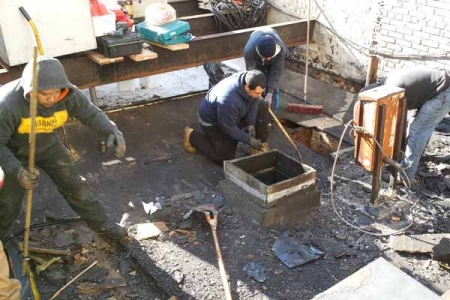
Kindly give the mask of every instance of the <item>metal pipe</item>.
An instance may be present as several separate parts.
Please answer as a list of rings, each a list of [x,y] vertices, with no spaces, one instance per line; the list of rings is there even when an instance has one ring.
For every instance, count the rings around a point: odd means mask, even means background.
[[[222,255],[217,234],[217,224],[218,212],[213,210],[213,214],[214,218],[211,218],[211,212],[209,211],[205,211],[205,215],[208,222],[210,224],[213,235],[214,242],[215,248],[217,255],[219,268],[219,272],[221,277],[223,286],[224,288],[226,300],[232,300],[231,288],[228,280]]]
[[[45,54],[44,53],[40,38],[39,33],[36,26],[34,22],[31,18],[30,16],[24,8],[25,7],[19,7],[19,9],[22,14],[28,22],[30,25],[33,31],[37,44],[37,46],[39,50],[39,54],[41,55]]]
[[[309,58],[309,54],[310,26],[310,8],[311,2],[312,1],[308,0],[308,7],[307,24],[306,43],[306,50],[305,67],[304,86],[304,101],[307,102],[307,97],[308,75],[308,70],[309,66],[308,62]]]
[[[36,125],[37,103],[37,90],[38,86],[37,81],[37,63],[38,51],[36,47],[34,47],[34,52],[32,80],[32,90],[30,94],[30,118],[31,122],[30,126],[29,143],[29,166],[28,166],[30,174],[34,174],[35,168],[35,157],[36,135]],[[33,189],[28,189],[26,195],[25,227],[24,240],[23,257],[22,272],[22,276],[25,276],[27,271],[29,267],[28,263],[29,259],[28,254],[29,239],[30,233],[31,213],[32,205]]]

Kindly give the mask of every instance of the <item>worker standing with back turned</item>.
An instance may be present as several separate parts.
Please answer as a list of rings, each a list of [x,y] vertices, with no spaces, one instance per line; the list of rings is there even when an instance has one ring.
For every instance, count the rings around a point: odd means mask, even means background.
[[[414,182],[420,159],[433,132],[436,127],[450,111],[450,71],[444,68],[417,67],[396,70],[392,71],[378,83],[368,86],[362,90],[366,90],[381,85],[385,85],[399,87],[405,89],[406,104],[408,111],[408,130],[405,153],[402,163],[403,166],[409,168],[405,171],[410,181]],[[383,179],[387,180],[387,176]]]
[[[269,131],[269,125],[270,115],[268,111],[269,106],[275,114],[279,105],[280,98],[279,83],[284,69],[284,65],[287,49],[284,43],[276,31],[269,27],[264,27],[254,31],[251,35],[244,49],[244,54],[246,70],[259,70],[264,73],[267,79],[267,87],[263,95],[264,101],[259,102],[258,109],[259,121],[267,125],[264,129],[264,136],[261,140],[264,144],[265,152],[269,149],[267,142]]]
[[[202,131],[194,130],[189,127],[185,127],[184,132],[184,147],[187,152],[194,153],[198,150],[210,158],[214,162],[219,163],[234,158],[238,142],[249,144],[253,149],[262,150],[263,146],[258,136],[259,132],[259,127],[255,128],[257,108],[257,101],[263,93],[266,87],[266,78],[262,72],[256,70],[237,73],[222,80],[210,89],[198,110],[198,116]]]
[[[101,110],[96,107],[84,96],[80,90],[69,82],[62,65],[57,59],[46,56],[39,56],[37,63],[37,72],[38,84],[37,99],[38,103],[36,123],[36,164],[39,169],[47,173],[71,207],[76,212],[85,220],[89,227],[104,237],[114,240],[118,240],[127,236],[126,230],[108,219],[104,208],[101,203],[95,200],[90,192],[87,180],[79,175],[73,163],[70,151],[62,144],[58,132],[67,121],[69,117],[73,117],[96,132],[101,137],[107,139],[110,146],[115,145],[115,155],[120,158],[125,154],[126,148],[123,136],[116,126]],[[3,239],[8,229],[19,214],[26,189],[34,189],[40,173],[37,168],[35,173],[27,172],[27,166],[29,150],[30,116],[30,94],[32,87],[32,61],[25,67],[22,77],[5,85],[0,88],[0,164],[3,168],[5,175],[5,185],[0,191],[0,239]]]

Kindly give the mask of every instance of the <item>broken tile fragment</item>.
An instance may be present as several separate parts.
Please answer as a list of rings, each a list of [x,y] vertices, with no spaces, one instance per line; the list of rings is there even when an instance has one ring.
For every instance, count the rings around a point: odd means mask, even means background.
[[[147,223],[137,224],[137,232],[136,239],[139,240],[144,240],[146,239],[158,237],[161,233],[169,231],[169,230],[166,225],[165,222],[156,222],[152,223]]]

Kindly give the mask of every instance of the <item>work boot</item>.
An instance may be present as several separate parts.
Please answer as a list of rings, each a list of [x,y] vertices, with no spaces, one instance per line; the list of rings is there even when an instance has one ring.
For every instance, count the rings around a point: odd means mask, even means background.
[[[251,147],[250,146],[250,151],[251,155],[254,155],[266,152],[268,152],[270,149],[268,142],[264,142],[263,144],[262,142],[263,148],[262,150],[258,150]]]
[[[408,182],[404,177],[403,175],[402,177],[399,171],[397,174],[397,185],[399,186],[403,186],[408,187]],[[389,183],[390,181],[390,176],[391,176],[390,172],[386,171],[382,173],[381,178],[384,182]],[[411,187],[412,186],[413,186],[418,182],[415,180],[410,180]]]
[[[123,239],[127,239],[128,235],[127,229],[121,226],[116,223],[110,223],[96,231],[101,238],[115,242],[119,242]]]
[[[189,153],[192,154],[196,153],[196,148],[191,145],[189,138],[194,129],[187,126],[184,129],[184,141],[183,145],[185,150]]]

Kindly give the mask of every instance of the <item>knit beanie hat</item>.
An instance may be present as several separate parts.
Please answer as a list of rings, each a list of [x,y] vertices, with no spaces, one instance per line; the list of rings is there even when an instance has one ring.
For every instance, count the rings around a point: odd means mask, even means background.
[[[276,43],[274,39],[274,38],[269,35],[263,35],[259,40],[257,46],[258,53],[263,57],[273,57],[276,51]]]

